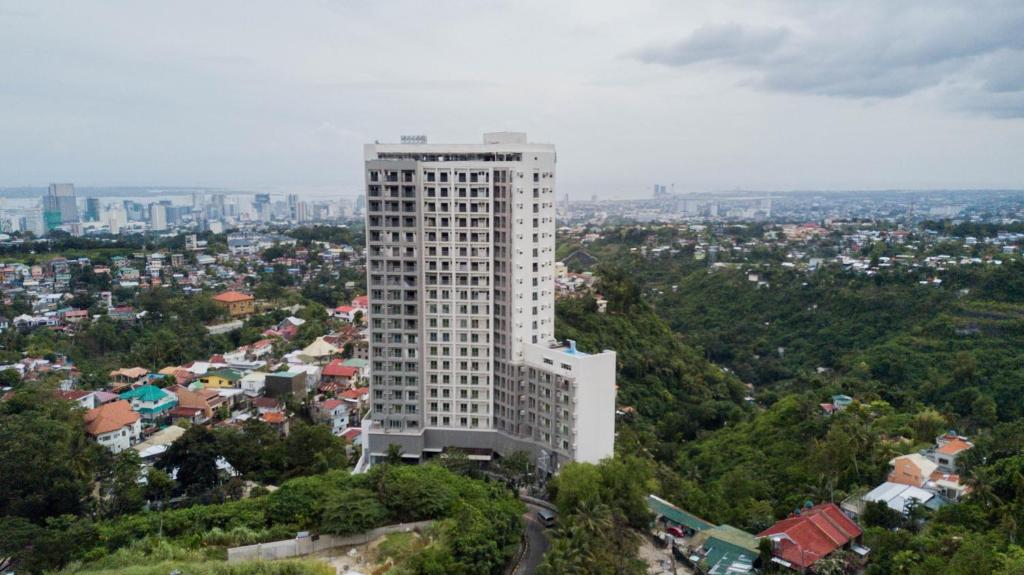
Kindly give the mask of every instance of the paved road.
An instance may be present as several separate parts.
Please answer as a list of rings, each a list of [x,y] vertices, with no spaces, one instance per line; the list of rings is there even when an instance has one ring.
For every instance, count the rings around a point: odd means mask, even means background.
[[[536,520],[536,514],[541,508],[527,503],[528,512],[523,516],[526,520],[526,541],[527,547],[526,552],[513,572],[516,575],[531,575],[535,573],[543,559],[543,555],[547,551],[549,544],[545,528]]]

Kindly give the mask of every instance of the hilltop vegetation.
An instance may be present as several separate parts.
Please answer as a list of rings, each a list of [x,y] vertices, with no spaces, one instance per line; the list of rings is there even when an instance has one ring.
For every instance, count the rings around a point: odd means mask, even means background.
[[[606,348],[620,350],[619,403],[636,407],[635,416],[620,419],[617,450],[649,457],[653,484],[662,495],[708,520],[757,532],[809,501],[838,501],[883,482],[891,457],[921,449],[947,428],[970,435],[976,445],[962,467],[973,491],[967,500],[934,513],[927,524],[911,523],[894,532],[891,521],[869,516],[864,541],[874,549],[868,573],[1018,573],[1024,563],[1020,526],[1024,520],[1024,405],[1018,400],[1024,377],[1024,263],[1012,257],[1000,265],[953,267],[938,273],[942,283],[920,284],[934,273],[917,269],[884,271],[871,277],[829,266],[810,272],[775,266],[753,266],[759,281],[752,281],[743,265],[710,269],[683,250],[671,257],[639,258],[627,255],[640,240],[628,236],[593,247],[603,261],[597,290],[609,301],[606,315],[596,313],[596,304],[587,297],[558,303],[559,336],[576,338],[584,350]],[[857,399],[852,407],[828,418],[817,405],[842,392]]]
[[[105,520],[66,515],[40,524],[13,515],[0,520],[0,554],[16,557],[27,572],[37,573],[73,562],[68,573],[107,573],[134,567],[139,574],[155,573],[153,564],[179,568],[187,564],[192,572],[204,573],[288,575],[317,575],[323,571],[308,563],[229,566],[223,563],[224,548],[293,537],[300,530],[348,536],[391,523],[435,520],[428,543],[412,556],[403,558],[401,573],[408,575],[423,573],[483,574],[501,572],[516,550],[522,530],[523,505],[501,484],[463,477],[435,464],[417,466],[387,465],[375,466],[369,474],[353,475],[344,470],[289,480],[273,493],[241,500],[162,511],[143,512]]]

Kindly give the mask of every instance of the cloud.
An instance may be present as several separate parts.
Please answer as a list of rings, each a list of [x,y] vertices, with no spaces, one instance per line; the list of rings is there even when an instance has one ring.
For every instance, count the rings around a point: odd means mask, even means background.
[[[1024,94],[1024,3],[995,1],[970,4],[938,1],[929,2],[828,4],[822,10],[808,10],[804,3],[779,4],[800,9],[787,12],[788,25],[776,27],[757,26],[736,22],[725,24],[704,24],[675,42],[645,47],[631,54],[641,62],[680,68],[701,64],[715,65],[745,73],[745,83],[764,90],[858,99],[891,99],[930,89],[947,93],[944,101],[960,109],[983,114],[990,105],[993,117],[1019,117],[1012,112]]]
[[[636,53],[636,57],[645,63],[655,63],[673,66],[683,66],[700,62],[715,61],[722,61],[748,65],[756,63],[779,48],[787,38],[789,31],[785,28],[755,28],[745,27],[735,23],[707,24],[695,30],[687,37],[677,42],[666,45],[649,47]]]

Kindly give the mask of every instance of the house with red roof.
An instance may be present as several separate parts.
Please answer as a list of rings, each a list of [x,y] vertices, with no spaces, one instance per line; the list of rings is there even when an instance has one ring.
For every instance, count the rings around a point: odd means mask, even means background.
[[[340,394],[340,398],[354,407],[360,410],[364,408],[368,400],[369,394],[369,388],[364,387],[362,388],[354,388],[346,390]]]
[[[311,415],[314,422],[329,425],[335,434],[339,434],[349,426],[349,404],[339,399],[328,399],[323,401],[315,403],[311,406]]]
[[[368,310],[368,295],[361,295],[353,299],[351,303],[352,307],[360,311],[365,315]]]
[[[353,366],[345,365],[343,360],[336,358],[326,365],[321,372],[320,390],[325,392],[330,391],[337,392],[348,388],[355,384],[359,377],[359,369]]]
[[[769,539],[772,544],[773,562],[801,573],[805,573],[818,561],[842,549],[850,550],[861,559],[865,558],[869,550],[858,543],[862,533],[861,528],[852,520],[834,503],[824,503],[798,510],[794,515],[779,521],[757,535]]]
[[[354,321],[355,314],[358,310],[352,306],[341,305],[332,310],[331,315],[335,318],[345,321],[350,322]]]
[[[96,392],[84,390],[79,390],[57,390],[56,394],[63,399],[77,403],[79,407],[86,409],[91,409],[98,406],[95,393]]]
[[[362,434],[362,429],[359,427],[350,427],[342,432],[340,435],[342,437],[351,445],[356,444],[359,440]]]

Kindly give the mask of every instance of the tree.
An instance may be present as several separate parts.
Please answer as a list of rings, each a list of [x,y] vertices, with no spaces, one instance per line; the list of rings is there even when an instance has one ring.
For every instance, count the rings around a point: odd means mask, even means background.
[[[147,480],[144,495],[147,500],[153,502],[159,502],[162,508],[176,489],[176,482],[164,471],[156,467],[152,467],[147,470]]]
[[[385,462],[387,464],[397,464],[402,463],[402,459],[403,451],[400,445],[396,444],[389,444],[386,451]]]
[[[900,513],[890,508],[885,502],[879,501],[870,501],[865,503],[864,511],[861,518],[865,525],[881,527],[887,529],[894,529],[898,527],[902,524],[902,517]]]
[[[448,449],[437,459],[442,467],[458,475],[467,476],[474,476],[478,475],[479,467],[476,463],[470,460],[466,452],[460,449]]]
[[[196,495],[206,492],[217,485],[220,479],[216,463],[218,456],[216,436],[204,426],[192,426],[168,448],[159,464],[162,469],[169,471],[177,469],[177,481],[183,491],[189,494]]]
[[[323,473],[329,470],[346,467],[348,462],[345,440],[334,435],[326,425],[310,425],[299,421],[292,428],[282,443],[286,469],[286,476],[290,477]]]
[[[519,488],[525,485],[528,480],[532,464],[530,454],[523,450],[517,450],[501,458],[498,462],[498,473],[514,488]]]
[[[947,421],[939,412],[931,408],[927,408],[914,415],[911,425],[914,435],[914,439],[920,442],[930,442],[941,433],[947,429]]]
[[[100,482],[100,504],[101,514],[106,517],[113,517],[138,512],[144,504],[144,488],[139,482],[141,467],[142,463],[138,453],[132,449],[128,449],[112,456],[112,460]]]
[[[0,476],[0,516],[20,516],[41,524],[46,518],[65,514],[76,515],[82,513],[90,494],[92,481],[104,449],[87,439],[81,412],[69,402],[57,398],[49,388],[34,384],[16,391],[10,399],[0,402],[0,461],[4,462]]]
[[[387,517],[387,510],[378,500],[374,493],[366,489],[352,489],[335,493],[329,496],[324,504],[320,527],[323,532],[339,535],[348,535],[362,532],[381,525]]]
[[[6,369],[1,371],[0,372],[0,388],[7,387],[18,387],[21,382],[21,377],[18,371],[14,369]]]

